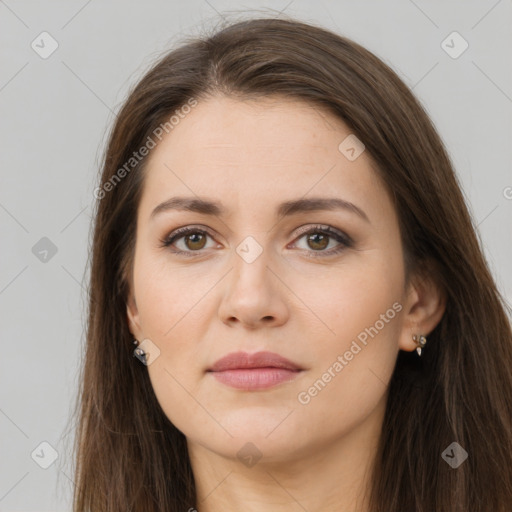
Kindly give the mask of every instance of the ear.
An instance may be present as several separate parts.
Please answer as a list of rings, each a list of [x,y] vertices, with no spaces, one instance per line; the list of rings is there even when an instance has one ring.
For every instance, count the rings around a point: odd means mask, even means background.
[[[412,351],[416,349],[417,344],[413,339],[413,335],[423,335],[427,337],[435,328],[441,320],[446,308],[446,294],[430,275],[421,274],[413,276],[408,285],[404,307],[404,313],[402,327],[402,332],[400,333],[399,348],[405,351]]]
[[[133,334],[134,338],[140,341],[144,338],[140,324],[139,314],[133,292],[130,290],[126,303],[128,324],[130,332]]]

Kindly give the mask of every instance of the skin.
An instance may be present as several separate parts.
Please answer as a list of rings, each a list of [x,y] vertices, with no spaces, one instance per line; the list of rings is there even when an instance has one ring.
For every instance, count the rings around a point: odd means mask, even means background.
[[[157,399],[171,422],[186,436],[197,490],[199,511],[316,510],[365,511],[369,476],[383,421],[389,383],[399,350],[415,351],[414,333],[428,335],[443,317],[445,299],[429,279],[405,281],[402,247],[397,216],[388,194],[372,167],[372,159],[366,150],[355,161],[349,161],[337,147],[352,132],[340,119],[300,101],[277,97],[246,101],[221,97],[200,101],[150,154],[137,221],[137,236],[127,313],[130,330],[138,340],[150,339],[161,352],[147,367]],[[205,370],[221,357],[238,349],[251,353],[263,350],[275,351],[306,369],[294,379],[263,391],[239,391],[217,381]],[[397,302],[402,309],[366,344],[307,404],[300,403],[297,396],[311,387],[366,328],[373,326]],[[369,223],[349,210],[301,212],[278,219],[274,210],[281,201],[313,197],[337,197],[353,203],[366,213]],[[175,195],[217,199],[228,209],[227,215],[214,216],[187,211],[170,210],[150,218],[153,208]],[[337,254],[321,255],[343,245],[330,235],[324,243],[297,231],[302,226],[314,228],[317,223],[348,234],[355,242]],[[177,228],[190,225],[211,231],[209,235],[177,239],[172,247],[162,247],[162,241]],[[248,235],[256,240],[263,252],[250,264],[235,251]],[[262,457],[251,468],[236,455],[248,442],[255,446]],[[193,253],[191,257],[172,253],[172,248]]]

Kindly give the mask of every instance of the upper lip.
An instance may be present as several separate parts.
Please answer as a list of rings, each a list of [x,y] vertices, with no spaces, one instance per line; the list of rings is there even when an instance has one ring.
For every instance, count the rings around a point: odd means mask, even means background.
[[[227,355],[215,362],[207,371],[219,372],[227,370],[238,369],[263,368],[269,367],[286,369],[294,371],[303,370],[300,366],[278,354],[266,351],[262,351],[253,354],[242,352],[234,352]]]

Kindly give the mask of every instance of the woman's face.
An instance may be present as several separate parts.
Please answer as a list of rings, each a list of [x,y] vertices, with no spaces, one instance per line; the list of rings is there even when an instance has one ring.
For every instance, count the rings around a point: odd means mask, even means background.
[[[150,153],[138,218],[131,295],[128,305],[129,328],[149,353],[147,369],[157,398],[168,419],[186,436],[189,444],[229,458],[261,454],[268,462],[304,457],[360,432],[377,432],[383,417],[387,388],[399,349],[412,350],[411,329],[403,320],[409,299],[404,280],[403,256],[397,217],[388,194],[371,167],[369,154],[350,137],[351,131],[338,118],[298,101],[283,99],[246,101],[218,97],[197,103]],[[210,372],[215,362],[233,352],[257,353],[270,351],[292,361],[301,371],[271,368],[277,362],[267,359],[255,363],[259,368],[237,370]],[[179,228],[190,228],[189,234],[181,232],[170,240]]]

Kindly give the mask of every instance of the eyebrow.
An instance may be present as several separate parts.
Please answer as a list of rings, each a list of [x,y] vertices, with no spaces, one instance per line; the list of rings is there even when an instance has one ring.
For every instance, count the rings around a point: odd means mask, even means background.
[[[363,210],[351,202],[338,198],[312,197],[314,198],[303,198],[295,200],[286,201],[278,205],[276,209],[276,215],[279,217],[290,216],[299,213],[306,212],[343,210],[351,212],[355,214],[370,224],[369,218]],[[228,212],[223,205],[217,201],[204,198],[192,197],[172,197],[155,207],[150,216],[150,220],[159,214],[172,210],[195,212],[201,214],[215,216],[220,216],[224,215]]]

